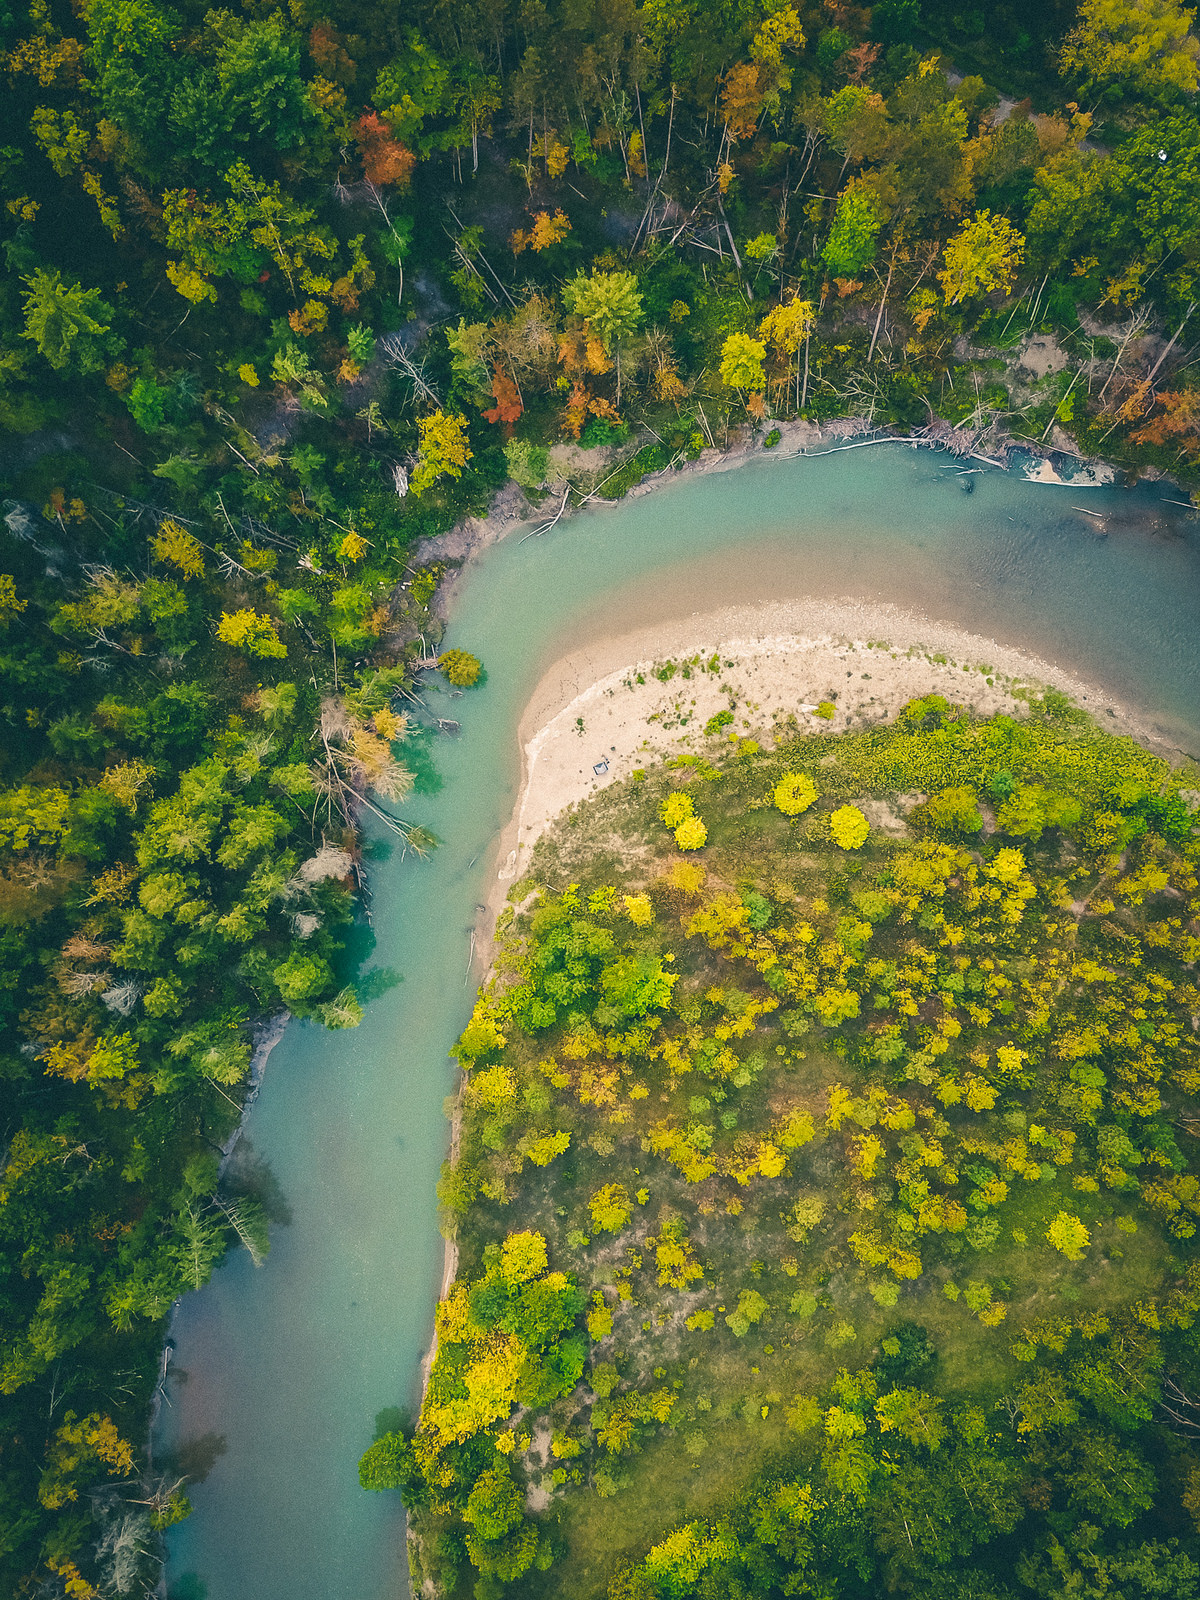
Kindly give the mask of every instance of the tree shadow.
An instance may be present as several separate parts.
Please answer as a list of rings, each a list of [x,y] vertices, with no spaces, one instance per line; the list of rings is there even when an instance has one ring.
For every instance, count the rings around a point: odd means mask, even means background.
[[[170,1586],[168,1592],[168,1600],[207,1600],[208,1591],[207,1587],[196,1573],[190,1572],[180,1575]]]
[[[230,1198],[243,1197],[256,1201],[261,1207],[269,1222],[276,1225],[288,1225],[294,1219],[281,1186],[265,1156],[255,1149],[252,1141],[243,1134],[233,1151],[222,1181],[222,1189]]]
[[[378,1440],[390,1433],[411,1431],[413,1420],[411,1410],[405,1407],[392,1406],[381,1409],[374,1417],[374,1440]]]
[[[178,1473],[186,1476],[190,1483],[203,1483],[219,1459],[227,1451],[227,1440],[224,1434],[210,1432],[180,1441],[171,1453],[171,1464]]]

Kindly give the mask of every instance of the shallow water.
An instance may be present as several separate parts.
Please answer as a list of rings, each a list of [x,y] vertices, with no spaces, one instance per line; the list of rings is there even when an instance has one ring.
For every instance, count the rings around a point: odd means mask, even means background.
[[[413,1401],[442,1266],[433,1192],[448,1137],[442,1102],[454,1084],[447,1052],[470,1011],[470,933],[493,870],[496,836],[512,810],[519,773],[516,725],[533,689],[552,662],[590,640],[728,605],[811,596],[886,601],[1029,651],[1105,688],[1186,750],[1200,753],[1200,537],[1170,499],[1173,489],[1091,490],[1035,485],[993,470],[964,480],[956,464],[930,452],[888,446],[789,461],[765,458],[731,472],[686,479],[619,506],[562,522],[549,536],[495,546],[464,574],[455,600],[449,641],[479,653],[489,669],[486,687],[435,708],[462,723],[461,735],[436,744],[444,791],[405,806],[405,815],[432,826],[445,843],[427,862],[381,860],[371,871],[378,962],[402,971],[405,980],[370,1005],[360,1029],[336,1034],[293,1023],[276,1049],[247,1129],[256,1155],[267,1163],[291,1219],[273,1229],[272,1255],[260,1271],[240,1251],[182,1306],[160,1441],[207,1475],[190,1489],[196,1513],[169,1535],[171,1592],[185,1600],[388,1600],[406,1592],[401,1512],[395,1497],[360,1492],[354,1470],[379,1408]]]

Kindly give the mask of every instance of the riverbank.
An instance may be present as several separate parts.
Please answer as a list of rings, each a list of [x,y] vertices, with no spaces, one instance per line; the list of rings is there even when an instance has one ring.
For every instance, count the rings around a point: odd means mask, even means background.
[[[964,471],[1010,470],[1022,455],[1033,463],[1024,475],[1030,482],[1082,491],[1113,486],[1119,469],[1101,458],[1083,458],[1060,428],[1054,428],[1048,443],[1019,439],[992,429],[977,433],[936,419],[930,426],[905,435],[880,432],[868,418],[851,416],[818,424],[802,419],[781,420],[772,425],[778,441],[768,449],[761,433],[745,428],[736,431],[724,447],[707,446],[695,460],[682,460],[644,477],[621,498],[640,498],[666,483],[730,471],[758,458],[782,461],[832,450],[892,444],[939,450],[964,462]],[[432,608],[442,621],[448,620],[460,567],[512,533],[539,538],[547,529],[587,508],[616,508],[622,499],[608,500],[595,491],[605,483],[604,465],[594,471],[594,488],[576,488],[577,502],[564,504],[562,496],[576,485],[563,473],[549,477],[544,505],[534,505],[511,480],[493,496],[486,516],[466,518],[446,533],[420,543],[413,554],[417,565],[445,562],[450,565],[436,592]],[[607,461],[610,474],[615,452]],[[1145,474],[1147,481],[1162,474]]]
[[[831,733],[890,721],[905,702],[935,692],[984,716],[1001,711],[1022,716],[1031,698],[1049,689],[1062,693],[1113,731],[1129,734],[1169,758],[1178,753],[1112,697],[1056,666],[981,636],[889,606],[813,601],[730,608],[602,640],[560,660],[545,674],[527,705],[518,730],[523,769],[516,804],[498,843],[494,881],[477,933],[477,960],[487,970],[495,921],[512,883],[522,875],[538,837],[563,813],[606,787],[673,755],[718,751],[733,735],[771,745],[777,732],[793,725],[808,733]]]
[[[447,1054],[468,1019],[479,973],[466,968],[476,909],[494,883],[496,843],[517,802],[522,742],[600,676],[627,663],[618,656],[575,678],[522,740],[517,729],[543,677],[570,653],[674,617],[700,628],[716,607],[817,595],[882,601],[1055,662],[1179,733],[1183,746],[1200,750],[1200,661],[1193,621],[1200,608],[1200,551],[1191,530],[1157,529],[1157,492],[1075,494],[1028,484],[1016,471],[959,478],[965,463],[931,451],[879,447],[710,475],[655,491],[538,539],[504,538],[463,571],[447,642],[476,650],[489,670],[481,690],[430,704],[461,726],[434,746],[441,790],[413,793],[403,807],[405,819],[430,827],[445,842],[424,861],[368,854],[377,962],[397,968],[405,980],[370,1001],[360,1028],[331,1033],[302,1023],[290,1028],[272,1058],[247,1134],[291,1220],[275,1225],[267,1270],[235,1251],[205,1290],[188,1297],[178,1317],[161,1449],[219,1436],[223,1454],[189,1489],[196,1515],[170,1531],[172,1586],[191,1574],[229,1600],[325,1600],[326,1572],[367,1600],[403,1594],[401,1512],[392,1497],[361,1494],[353,1464],[371,1441],[380,1406],[412,1407],[447,1259],[436,1224],[434,1191],[451,1132],[442,1104],[459,1077]],[[1129,531],[1096,540],[1070,503],[1128,515]],[[888,638],[865,623],[851,637]]]

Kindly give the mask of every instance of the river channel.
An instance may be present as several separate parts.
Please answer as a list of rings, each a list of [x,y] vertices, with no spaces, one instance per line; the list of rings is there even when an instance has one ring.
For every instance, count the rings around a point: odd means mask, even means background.
[[[472,1007],[471,929],[496,870],[496,839],[514,804],[520,768],[516,729],[533,689],[556,660],[590,641],[721,607],[806,597],[883,601],[1026,651],[1103,688],[1182,749],[1200,755],[1200,528],[1168,485],[1123,489],[1047,485],[986,467],[970,478],[942,454],[892,445],[786,460],[764,457],[734,470],[665,483],[649,494],[563,521],[543,538],[503,540],[472,562],[457,584],[447,642],[476,652],[488,667],[485,687],[432,708],[462,726],[434,746],[443,789],[405,804],[404,815],[432,828],[444,843],[424,862],[381,854],[370,871],[377,962],[404,977],[369,1005],[360,1028],[340,1034],[293,1022],[276,1048],[246,1130],[254,1158],[270,1171],[281,1215],[263,1268],[238,1251],[181,1307],[158,1443],[192,1467],[194,1515],[170,1533],[169,1589],[176,1600],[392,1600],[407,1593],[399,1500],[359,1491],[355,1468],[380,1408],[413,1403],[443,1262],[434,1191],[449,1136],[442,1105],[454,1082],[448,1050]]]

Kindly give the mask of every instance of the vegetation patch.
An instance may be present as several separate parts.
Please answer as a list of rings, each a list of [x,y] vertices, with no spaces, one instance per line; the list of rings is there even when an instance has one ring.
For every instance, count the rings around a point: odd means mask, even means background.
[[[974,1597],[1194,1593],[1197,1579],[1195,1411],[1200,1272],[1194,1245],[1200,1199],[1192,1118],[1200,1071],[1195,1027],[1199,844],[1185,778],[1128,740],[1106,736],[1054,696],[1023,719],[975,720],[933,695],[909,705],[891,727],[730,756],[703,778],[674,762],[592,801],[542,841],[507,913],[496,969],[456,1050],[464,1071],[459,1148],[440,1191],[460,1262],[418,1426],[374,1447],[402,1464],[372,1485],[401,1487],[410,1508],[414,1573],[441,1594],[645,1597],[881,1593]],[[872,832],[861,804],[913,795],[903,838]],[[514,1510],[490,1544],[479,1537],[472,1507],[501,1490]],[[708,843],[676,855],[670,840],[703,806]]]

